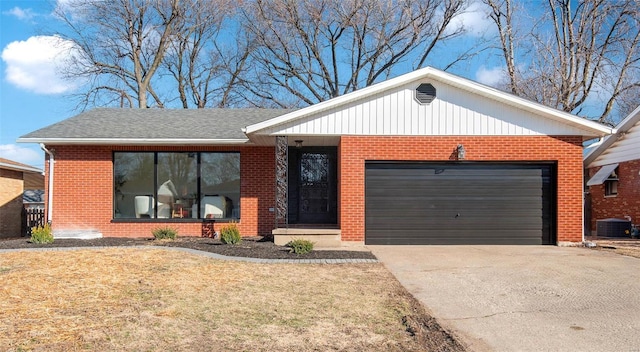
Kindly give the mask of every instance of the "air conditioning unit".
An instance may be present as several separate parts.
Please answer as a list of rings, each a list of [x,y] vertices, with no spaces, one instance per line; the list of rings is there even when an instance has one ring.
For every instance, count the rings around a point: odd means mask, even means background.
[[[596,221],[597,225],[597,237],[628,237],[631,229],[631,221],[624,219],[608,218],[610,219],[602,219]]]

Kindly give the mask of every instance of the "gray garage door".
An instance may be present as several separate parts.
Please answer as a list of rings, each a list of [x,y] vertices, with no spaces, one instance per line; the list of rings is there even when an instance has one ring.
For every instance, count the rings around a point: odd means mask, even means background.
[[[554,244],[555,185],[554,164],[456,163],[419,163],[367,162],[365,185],[366,244]]]

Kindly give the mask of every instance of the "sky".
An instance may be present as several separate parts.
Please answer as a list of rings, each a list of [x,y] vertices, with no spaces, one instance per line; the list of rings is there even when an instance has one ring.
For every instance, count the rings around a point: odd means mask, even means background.
[[[59,23],[51,14],[57,4],[69,0],[24,0],[18,1],[0,0],[0,157],[43,169],[44,163],[44,153],[37,144],[15,143],[19,137],[36,130],[61,121],[79,113],[69,95],[82,89],[80,85],[62,79],[56,72],[56,65],[65,57],[64,43],[55,43],[56,39],[45,34],[45,30],[55,30]],[[449,72],[489,85],[495,84],[502,76],[504,70],[496,63],[491,63],[487,58],[474,60]],[[489,26],[489,19],[473,4],[458,21],[470,30],[466,40],[472,40],[481,33],[486,33]]]
[[[1,79],[0,84],[0,157],[37,167],[42,169],[44,165],[44,153],[37,144],[16,143],[16,139],[23,135],[75,115],[74,106],[65,96],[72,87],[57,76],[55,70],[56,52],[52,45],[38,36],[42,34],[43,28],[54,21],[50,16],[54,3],[47,1],[10,1],[0,0],[0,51],[2,60],[0,64]]]

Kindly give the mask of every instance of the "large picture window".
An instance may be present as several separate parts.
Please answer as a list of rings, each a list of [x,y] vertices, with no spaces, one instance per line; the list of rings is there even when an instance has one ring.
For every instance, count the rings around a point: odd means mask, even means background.
[[[114,152],[114,218],[127,219],[206,219],[240,219],[240,152]]]

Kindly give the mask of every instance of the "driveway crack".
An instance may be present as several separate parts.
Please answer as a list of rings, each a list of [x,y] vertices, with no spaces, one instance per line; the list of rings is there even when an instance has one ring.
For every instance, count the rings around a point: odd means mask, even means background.
[[[468,320],[473,319],[480,319],[487,318],[499,315],[501,315],[519,313],[525,314],[530,313],[547,313],[550,311],[546,310],[535,310],[531,311],[517,311],[497,312],[495,313],[482,316],[474,316],[455,318],[448,318],[443,320],[452,321]]]

